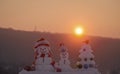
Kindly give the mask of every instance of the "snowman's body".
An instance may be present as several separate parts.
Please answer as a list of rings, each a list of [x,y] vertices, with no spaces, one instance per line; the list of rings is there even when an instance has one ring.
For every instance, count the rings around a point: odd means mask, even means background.
[[[60,61],[60,64],[63,65],[65,64],[68,65],[70,64],[70,61],[68,59],[69,56],[68,52],[64,52],[60,54],[60,59],[61,57]]]
[[[79,57],[80,59],[80,63],[85,67],[83,68],[87,68],[85,69],[89,68],[95,67],[94,55],[92,54],[93,50],[92,50],[90,45],[88,44],[84,44],[81,48]]]

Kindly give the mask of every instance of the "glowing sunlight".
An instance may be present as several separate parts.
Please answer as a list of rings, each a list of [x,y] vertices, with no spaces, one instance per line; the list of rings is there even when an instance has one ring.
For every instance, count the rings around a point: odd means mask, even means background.
[[[85,30],[81,27],[77,27],[77,29],[76,27],[74,31],[76,35],[83,35],[84,31]]]

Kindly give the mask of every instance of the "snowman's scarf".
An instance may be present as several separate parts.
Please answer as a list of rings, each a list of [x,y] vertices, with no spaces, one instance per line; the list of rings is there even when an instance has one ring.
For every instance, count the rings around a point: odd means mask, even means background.
[[[51,57],[50,53],[44,54],[46,53],[43,53],[39,56],[43,58],[45,57],[46,54],[48,56],[46,57]]]

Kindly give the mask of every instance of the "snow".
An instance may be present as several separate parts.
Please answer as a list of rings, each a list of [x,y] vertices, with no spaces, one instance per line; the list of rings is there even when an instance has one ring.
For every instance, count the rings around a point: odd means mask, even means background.
[[[87,70],[81,70],[70,72],[46,72],[34,71],[27,71],[23,70],[20,72],[18,73],[21,74],[102,74],[100,73],[95,69],[89,69]]]

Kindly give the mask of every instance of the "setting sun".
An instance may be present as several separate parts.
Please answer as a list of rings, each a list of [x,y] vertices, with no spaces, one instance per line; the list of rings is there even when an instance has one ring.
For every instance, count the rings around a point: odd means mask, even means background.
[[[83,28],[82,27],[79,27],[75,28],[75,34],[78,35],[82,35],[83,33]]]

